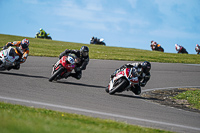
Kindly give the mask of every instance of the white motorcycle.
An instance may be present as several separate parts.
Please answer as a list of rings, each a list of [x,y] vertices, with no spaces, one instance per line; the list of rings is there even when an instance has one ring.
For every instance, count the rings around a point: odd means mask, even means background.
[[[135,94],[135,92],[139,90],[136,89],[139,89],[140,92],[141,90],[139,83],[138,74],[136,70],[136,68],[130,68],[132,69],[126,68],[122,71],[119,71],[110,81],[108,87],[105,89],[107,93],[111,94],[111,95],[116,93],[117,92],[122,92],[126,90],[128,91],[129,90],[133,91]]]
[[[15,49],[10,46],[9,48],[5,49],[0,52],[0,71],[2,71],[6,70],[11,67],[16,65],[16,62],[19,58],[20,57],[16,54]]]

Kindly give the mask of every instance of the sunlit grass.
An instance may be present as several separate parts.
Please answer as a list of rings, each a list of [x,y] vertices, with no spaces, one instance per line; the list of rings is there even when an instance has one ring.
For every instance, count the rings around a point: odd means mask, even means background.
[[[74,133],[170,133],[167,131],[157,129],[145,128],[146,127],[135,126],[124,123],[117,122],[110,120],[106,120],[84,116],[82,115],[72,114],[61,112],[44,109],[37,109],[32,107],[28,107],[19,105],[16,105],[0,102],[0,132],[3,133],[50,133],[48,132],[55,133],[69,133],[67,132]]]
[[[192,89],[187,91],[186,91],[182,93],[179,93],[176,97],[175,95],[174,99],[180,99],[187,100],[189,104],[190,104],[192,108],[200,109],[200,89],[194,89],[196,90]]]
[[[151,62],[155,62],[176,63],[185,63],[200,64],[200,55],[188,54],[165,53],[154,51],[137,49],[131,48],[113,47],[98,45],[83,44],[79,43],[67,42],[56,41],[52,40],[40,39],[32,38],[28,38],[30,41],[30,55],[35,56],[41,56],[58,57],[60,53],[64,51],[66,49],[79,49],[84,45],[88,46],[90,50],[89,55],[91,60],[92,59],[98,59],[113,60],[117,60],[138,61],[144,61],[146,60]],[[0,46],[4,46],[7,42],[12,41],[21,40],[25,37],[6,35],[0,34]]]

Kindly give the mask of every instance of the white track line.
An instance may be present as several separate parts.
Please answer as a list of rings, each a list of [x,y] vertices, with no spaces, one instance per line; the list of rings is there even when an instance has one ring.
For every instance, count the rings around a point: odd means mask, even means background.
[[[145,119],[134,117],[126,116],[122,115],[114,114],[103,112],[102,112],[91,110],[84,109],[71,107],[67,106],[58,105],[46,103],[34,101],[28,100],[19,99],[7,97],[0,96],[0,99],[8,100],[18,102],[33,104],[46,106],[59,108],[64,109],[72,110],[77,111],[89,113],[101,115],[115,117],[126,119],[135,120],[145,122],[149,122],[151,123],[164,125],[168,126],[172,126],[182,128],[195,130],[200,131],[200,128],[194,127],[183,125],[176,124],[164,122],[157,121]]]

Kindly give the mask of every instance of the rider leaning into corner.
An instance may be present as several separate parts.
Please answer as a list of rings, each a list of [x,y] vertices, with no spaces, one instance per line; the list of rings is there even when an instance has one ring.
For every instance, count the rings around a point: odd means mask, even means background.
[[[82,70],[85,70],[87,65],[88,65],[89,61],[89,48],[86,46],[82,46],[80,50],[71,50],[67,49],[59,55],[59,59],[60,59],[64,56],[68,55],[69,54],[75,54],[76,56],[79,60],[74,70],[75,70],[75,73],[72,73],[68,76],[71,76],[77,79],[80,79],[82,76]]]
[[[141,93],[141,89],[140,86],[143,87],[144,87],[149,80],[151,75],[150,76],[151,63],[147,61],[145,61],[141,63],[137,62],[139,63],[129,63],[122,66],[118,69],[116,69],[116,71],[111,75],[111,79],[119,72],[125,69],[125,68],[129,68],[129,69],[133,68],[137,68],[136,69],[139,75],[138,80],[139,78],[140,84],[139,88],[133,89],[131,89],[133,92],[134,93],[137,95],[139,95]]]
[[[40,34],[39,35],[43,38],[47,36],[47,34],[41,27],[39,32]]]
[[[17,69],[17,71],[20,67],[20,64],[25,62],[28,56],[29,52],[29,47],[28,49],[29,45],[29,40],[25,38],[26,39],[24,39],[21,41],[8,42],[3,48],[4,49],[6,49],[10,46],[15,46],[17,47],[13,49],[15,50],[14,53],[15,53],[20,56],[19,57],[19,58],[16,62],[15,66],[12,66],[7,69],[8,70],[13,69]],[[2,63],[1,61],[0,64]]]
[[[199,53],[200,55],[200,47],[197,43],[195,49],[198,55]]]

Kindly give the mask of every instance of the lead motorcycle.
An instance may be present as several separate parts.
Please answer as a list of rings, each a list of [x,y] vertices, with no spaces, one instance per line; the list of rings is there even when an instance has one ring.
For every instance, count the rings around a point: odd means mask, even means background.
[[[136,70],[136,68],[130,68],[132,69],[126,68],[124,70],[119,72],[111,79],[107,88],[105,89],[107,93],[112,94],[110,95],[117,93],[115,92],[120,92],[118,93],[125,91],[125,90],[129,91],[130,90],[134,92],[135,90],[136,92],[136,89],[140,88],[138,76],[139,76]]]
[[[19,61],[19,57],[16,53],[14,48],[10,46],[9,48],[5,49],[0,52],[0,71],[4,71],[8,69],[10,67],[15,66],[15,65],[17,61],[18,59]]]
[[[52,36],[51,38],[50,33],[48,33],[44,36],[40,36],[40,32],[37,32],[35,36],[35,38],[41,38],[48,39],[52,40]]]
[[[66,78],[68,76],[69,76],[76,66],[75,59],[76,61],[76,57],[75,57],[72,55],[67,55],[69,56],[64,56],[53,65],[53,69],[51,74],[51,78],[50,76],[49,80],[51,83],[54,79],[55,81],[59,79]]]

